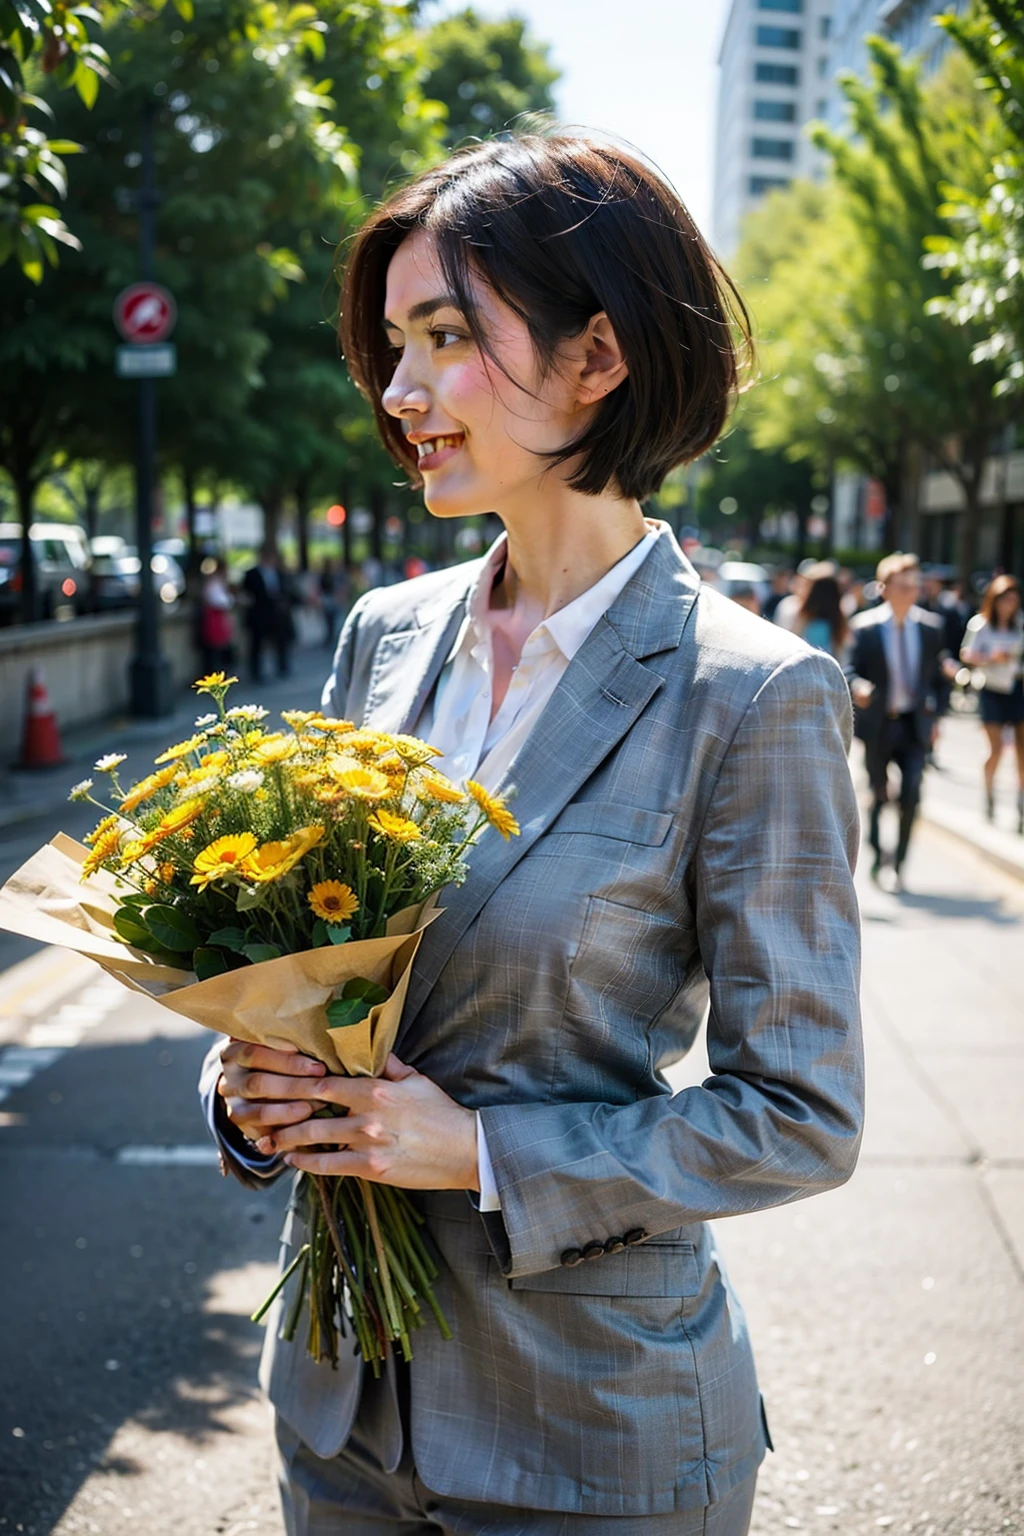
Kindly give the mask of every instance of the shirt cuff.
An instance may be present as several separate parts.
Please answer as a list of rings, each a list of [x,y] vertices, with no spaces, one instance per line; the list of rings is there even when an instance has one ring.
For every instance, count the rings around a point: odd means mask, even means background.
[[[476,1117],[477,1152],[478,1177],[480,1186],[477,1207],[480,1212],[495,1212],[501,1210],[501,1204],[481,1116],[477,1112]]]

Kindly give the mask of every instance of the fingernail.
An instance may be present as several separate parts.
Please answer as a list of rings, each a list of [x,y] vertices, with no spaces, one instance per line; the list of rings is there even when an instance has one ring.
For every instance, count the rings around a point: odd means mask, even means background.
[[[263,1152],[272,1152],[276,1146],[273,1137],[265,1136],[258,1139],[256,1145]]]

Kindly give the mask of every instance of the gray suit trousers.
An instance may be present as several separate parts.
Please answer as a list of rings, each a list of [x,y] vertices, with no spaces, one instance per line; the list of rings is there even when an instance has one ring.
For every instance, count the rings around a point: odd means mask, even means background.
[[[405,1448],[397,1468],[388,1471],[397,1408],[393,1383],[386,1377],[376,1382],[367,1375],[355,1424],[348,1442],[337,1457],[319,1459],[279,1415],[276,1420],[282,1504],[287,1536],[747,1536],[754,1498],[757,1472],[732,1487],[721,1501],[668,1514],[603,1516],[516,1508],[488,1502],[467,1501],[431,1492],[419,1477],[409,1447],[407,1387],[401,1392]]]

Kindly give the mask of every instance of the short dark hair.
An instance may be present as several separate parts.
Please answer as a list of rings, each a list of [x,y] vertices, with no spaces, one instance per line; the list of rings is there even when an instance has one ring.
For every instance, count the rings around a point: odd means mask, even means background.
[[[606,311],[625,355],[629,376],[602,401],[585,431],[549,457],[554,465],[581,458],[569,482],[575,490],[597,496],[614,483],[625,497],[643,500],[657,490],[668,471],[701,455],[716,442],[741,384],[741,354],[752,352],[750,322],[743,301],[701,236],[676,192],[636,155],[583,132],[523,133],[466,147],[391,195],[355,235],[346,261],[340,315],[341,347],[353,380],[372,404],[384,445],[417,486],[420,480],[399,423],[385,412],[380,399],[394,371],[394,356],[382,328],[388,263],[402,242],[417,229],[431,234],[446,281],[478,346],[494,357],[473,301],[470,277],[475,271],[527,325],[542,368],[552,367],[559,342],[580,334],[596,312]]]

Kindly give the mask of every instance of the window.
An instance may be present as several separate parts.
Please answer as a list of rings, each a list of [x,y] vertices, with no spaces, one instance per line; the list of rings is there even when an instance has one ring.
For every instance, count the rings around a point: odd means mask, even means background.
[[[816,116],[823,119],[827,116],[828,104],[826,99],[819,99],[816,105]]]
[[[756,43],[760,46],[786,49],[796,51],[801,48],[801,33],[797,30],[768,26],[758,25],[756,29]]]
[[[790,185],[789,179],[784,177],[750,176],[748,186],[750,196],[758,196],[773,190],[785,188]]]
[[[796,116],[795,104],[791,102],[764,100],[755,100],[753,117],[757,120],[790,123],[795,122]]]
[[[757,0],[757,8],[761,10],[794,13],[802,13],[803,5],[802,0]]]
[[[822,56],[818,58],[817,71],[819,77],[823,78],[827,75],[829,62],[827,56]]]
[[[752,141],[751,153],[754,158],[774,159],[791,161],[794,157],[794,142],[790,140],[759,138],[755,137]]]
[[[799,71],[796,66],[757,62],[755,66],[755,81],[759,83],[768,83],[796,87],[799,83]]]
[[[824,16],[819,19],[819,37],[824,40],[831,38],[831,17]]]

